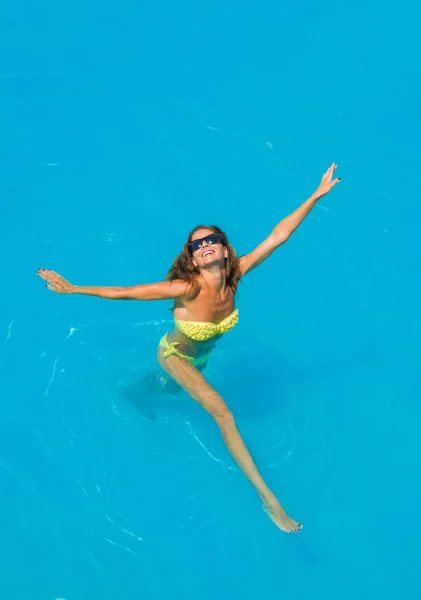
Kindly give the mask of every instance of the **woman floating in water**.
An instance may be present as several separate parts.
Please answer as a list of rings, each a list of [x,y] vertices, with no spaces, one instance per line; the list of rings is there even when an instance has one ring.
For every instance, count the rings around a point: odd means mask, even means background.
[[[167,384],[174,387],[174,381],[185,390],[213,417],[232,456],[257,491],[269,516],[280,529],[287,532],[299,531],[303,526],[289,517],[263,479],[238,430],[233,416],[224,400],[207,381],[202,373],[217,340],[238,323],[238,312],[235,308],[235,296],[240,279],[263,262],[282,244],[286,242],[322,196],[326,195],[338,182],[340,178],[332,179],[337,166],[333,163],[324,175],[315,193],[290,215],[282,220],[268,237],[250,253],[241,257],[237,257],[224,232],[216,226],[198,226],[190,233],[181,253],[177,256],[164,282],[127,287],[101,287],[75,286],[56,273],[45,269],[38,270],[37,274],[47,282],[46,288],[61,294],[81,294],[116,300],[174,300],[174,329],[161,339],[158,350],[158,363],[171,378],[162,378],[164,390]]]

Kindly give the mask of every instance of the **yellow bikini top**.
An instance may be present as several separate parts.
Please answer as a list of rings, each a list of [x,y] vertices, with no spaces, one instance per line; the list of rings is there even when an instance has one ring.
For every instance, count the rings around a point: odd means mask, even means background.
[[[206,341],[217,335],[222,335],[234,327],[237,323],[239,319],[238,312],[238,308],[231,313],[231,314],[218,324],[210,322],[188,321],[174,319],[175,323],[179,330],[183,332],[189,338],[196,341]]]

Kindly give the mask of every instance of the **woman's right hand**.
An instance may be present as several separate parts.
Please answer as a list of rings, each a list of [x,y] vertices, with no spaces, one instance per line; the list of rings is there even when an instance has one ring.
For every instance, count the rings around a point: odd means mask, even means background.
[[[64,278],[56,272],[42,268],[37,270],[37,275],[47,282],[46,286],[48,289],[61,294],[69,294],[74,293],[75,287],[71,284]]]

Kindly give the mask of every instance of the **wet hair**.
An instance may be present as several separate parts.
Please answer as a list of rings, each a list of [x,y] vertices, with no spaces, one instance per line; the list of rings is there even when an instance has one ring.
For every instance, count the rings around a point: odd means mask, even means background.
[[[239,259],[234,249],[230,244],[225,233],[217,226],[213,225],[208,226],[204,225],[199,225],[192,230],[188,236],[181,252],[175,259],[165,278],[165,281],[172,281],[178,279],[188,282],[195,288],[197,285],[197,279],[200,274],[200,270],[193,264],[192,257],[193,256],[189,244],[194,233],[201,229],[208,229],[213,233],[218,234],[224,247],[228,249],[228,256],[225,260],[227,284],[232,290],[236,294],[241,275]]]

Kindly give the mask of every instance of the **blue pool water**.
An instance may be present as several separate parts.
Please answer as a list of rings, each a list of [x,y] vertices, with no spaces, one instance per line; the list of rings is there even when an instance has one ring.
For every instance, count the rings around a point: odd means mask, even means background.
[[[147,600],[236,598],[411,599],[420,598],[420,361],[420,152],[420,5],[414,0],[392,3],[299,2],[293,7],[269,1],[251,7],[239,2],[148,2],[15,4],[3,7],[0,28],[0,196],[2,232],[0,480],[0,597],[15,600],[67,600],[141,598]],[[211,419],[185,395],[157,402],[157,422],[145,420],[119,396],[119,385],[134,382],[155,366],[155,347],[170,323],[169,303],[122,303],[49,294],[34,273],[39,266],[55,269],[77,284],[133,284],[161,280],[192,226],[210,221],[224,228],[239,253],[247,252],[313,191],[330,162],[337,161],[342,182],[312,213],[287,245],[244,281],[239,297],[240,325],[220,342],[208,369],[209,379],[224,395],[264,476],[292,516],[304,523],[304,532],[294,537],[279,533],[264,513],[254,491],[234,466]]]

